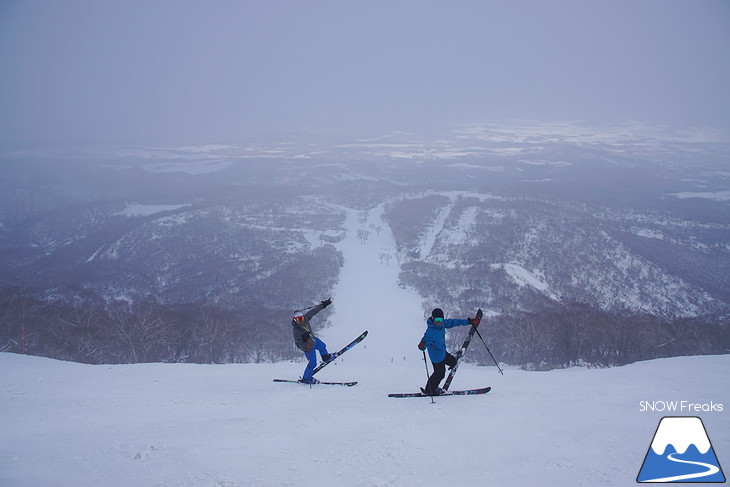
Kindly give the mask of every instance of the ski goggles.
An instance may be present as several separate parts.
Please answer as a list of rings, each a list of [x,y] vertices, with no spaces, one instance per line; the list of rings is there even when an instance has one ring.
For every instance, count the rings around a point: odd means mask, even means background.
[[[443,318],[439,317],[435,318],[433,318],[433,320],[435,324],[439,324],[443,323]]]

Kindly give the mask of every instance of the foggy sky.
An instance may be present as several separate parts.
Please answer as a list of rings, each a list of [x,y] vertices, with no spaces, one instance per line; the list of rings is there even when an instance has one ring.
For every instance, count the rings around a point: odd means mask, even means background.
[[[237,1],[139,0],[1,0],[0,7],[0,135],[1,141],[38,140],[183,142],[231,139],[250,132],[382,129],[416,129],[436,124],[524,119],[614,121],[625,119],[678,126],[730,127],[730,2],[698,0],[513,1],[285,0]]]

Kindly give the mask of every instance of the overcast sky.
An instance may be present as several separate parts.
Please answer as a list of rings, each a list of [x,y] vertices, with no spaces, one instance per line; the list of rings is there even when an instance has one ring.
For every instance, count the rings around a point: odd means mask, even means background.
[[[0,137],[6,141],[31,140],[184,142],[230,140],[253,131],[276,132],[340,129],[413,130],[422,125],[525,119],[612,121],[626,119],[679,126],[730,127],[730,1],[722,0],[489,1],[305,0],[222,1],[158,0],[1,0],[0,11]]]

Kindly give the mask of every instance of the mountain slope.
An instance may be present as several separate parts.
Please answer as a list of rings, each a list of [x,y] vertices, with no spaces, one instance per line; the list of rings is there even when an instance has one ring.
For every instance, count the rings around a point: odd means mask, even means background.
[[[405,265],[406,281],[415,285],[423,295],[434,295],[459,301],[461,292],[474,287],[508,295],[513,309],[530,309],[529,298],[521,291],[538,292],[553,301],[588,303],[602,309],[657,315],[665,318],[690,317],[728,311],[727,290],[717,286],[727,278],[718,276],[727,264],[723,247],[727,232],[726,227],[674,220],[653,212],[618,212],[553,200],[543,200],[532,197],[501,197],[465,192],[432,193],[427,196],[405,196],[393,202],[386,216],[398,240],[400,259]],[[440,289],[439,282],[443,276],[451,284],[450,288]],[[528,288],[520,276],[533,275]]]

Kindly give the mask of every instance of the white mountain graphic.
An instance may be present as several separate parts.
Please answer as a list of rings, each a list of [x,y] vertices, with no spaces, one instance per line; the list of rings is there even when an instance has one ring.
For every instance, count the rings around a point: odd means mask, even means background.
[[[671,443],[679,454],[685,453],[688,447],[692,444],[696,446],[700,453],[705,454],[711,448],[711,444],[701,421],[699,417],[665,417],[661,421],[657,431],[651,444],[651,447],[657,455],[663,455],[666,448]]]

